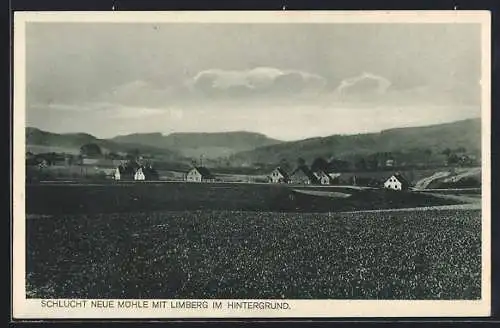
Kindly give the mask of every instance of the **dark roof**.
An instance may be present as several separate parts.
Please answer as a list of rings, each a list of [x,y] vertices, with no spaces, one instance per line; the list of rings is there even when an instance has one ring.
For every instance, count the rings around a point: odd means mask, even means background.
[[[329,173],[322,170],[318,170],[313,173],[316,173],[321,179],[321,177],[326,176],[329,180],[331,183],[333,180],[333,179],[329,174]]]
[[[280,167],[278,167],[274,170],[277,170],[284,178],[288,179],[289,177],[288,173],[282,168]]]
[[[201,174],[202,178],[213,178],[213,176],[209,170],[205,167],[199,166],[195,166],[197,167],[193,167]]]
[[[397,178],[403,185],[409,186],[410,184],[408,180],[400,173],[396,173],[392,175]]]
[[[151,166],[141,166],[141,168],[145,176],[149,179],[158,179],[159,177],[159,175],[157,171]]]
[[[301,171],[308,177],[311,182],[316,182],[317,180],[316,176],[313,173],[306,165],[303,165],[298,167],[294,170],[292,174],[293,175],[298,172]]]

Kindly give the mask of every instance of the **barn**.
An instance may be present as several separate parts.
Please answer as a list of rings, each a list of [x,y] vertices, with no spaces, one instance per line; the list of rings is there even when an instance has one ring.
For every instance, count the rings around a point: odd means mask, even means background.
[[[289,180],[289,176],[287,172],[283,169],[280,167],[278,167],[274,169],[269,176],[269,181],[272,183],[288,183]]]
[[[199,166],[195,166],[191,170],[187,172],[186,177],[186,181],[191,182],[214,182],[215,178],[211,173],[206,167]]]
[[[314,172],[313,171],[314,176],[315,176],[318,183],[322,185],[328,185],[333,184],[333,180],[332,176],[321,170],[318,171]]]
[[[315,184],[319,183],[317,178],[307,166],[303,165],[301,165],[295,170],[293,172],[290,177],[290,183],[295,184]]]
[[[159,175],[157,171],[151,166],[142,166],[134,167],[131,165],[119,165],[114,171],[113,176],[114,180],[134,180],[138,181],[149,180],[147,181],[154,180],[159,180]]]

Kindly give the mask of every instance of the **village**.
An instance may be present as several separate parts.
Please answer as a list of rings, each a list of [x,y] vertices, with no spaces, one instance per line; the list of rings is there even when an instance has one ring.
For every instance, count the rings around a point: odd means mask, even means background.
[[[387,171],[385,176],[370,179],[368,184],[366,177],[357,181],[357,176],[351,174],[349,179],[341,181],[342,173],[329,171],[306,165],[304,161],[300,161],[295,169],[290,170],[277,166],[267,174],[261,175],[259,179],[236,179],[220,174],[214,174],[210,168],[193,162],[189,169],[182,172],[178,172],[176,177],[171,179],[162,177],[150,159],[139,156],[135,158],[126,160],[122,159],[109,159],[82,157],[77,161],[71,161],[68,157],[54,155],[51,161],[37,157],[29,152],[26,156],[27,166],[33,172],[34,168],[43,177],[44,171],[73,168],[73,173],[71,177],[77,179],[87,177],[95,180],[108,181],[148,182],[173,181],[183,181],[191,183],[222,183],[226,182],[283,184],[311,186],[345,185],[379,187],[401,191],[408,190],[412,184],[403,174],[395,170]],[[388,167],[392,167],[393,160],[387,162]],[[57,179],[58,177],[50,176],[46,180]],[[64,175],[59,174],[59,178]]]

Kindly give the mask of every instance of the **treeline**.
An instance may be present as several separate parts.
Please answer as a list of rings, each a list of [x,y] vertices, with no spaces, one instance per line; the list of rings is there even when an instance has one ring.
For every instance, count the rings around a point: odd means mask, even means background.
[[[355,155],[344,159],[331,157],[330,158],[320,157],[316,157],[309,163],[312,171],[339,172],[359,172],[389,170],[428,169],[446,166],[463,166],[463,167],[480,165],[480,158],[475,154],[469,154],[464,147],[453,149],[447,148],[442,151],[434,151],[430,149],[414,149],[404,152],[377,152],[366,155]],[[298,157],[296,164],[285,159],[275,164],[282,167],[286,170],[291,170],[298,165],[307,164],[303,157]],[[262,166],[264,165],[256,162],[255,166]]]
[[[128,161],[140,158],[146,158],[151,159],[155,156],[150,154],[145,154],[138,149],[131,149],[124,153],[119,153],[111,151],[109,152],[104,151],[100,146],[94,143],[89,143],[81,146],[78,154],[49,152],[35,154],[30,151],[26,152],[26,165],[30,166],[37,165],[44,165],[48,166],[57,165],[76,165],[81,164],[84,158],[120,161]]]
[[[416,169],[420,170],[427,169],[441,168],[445,166],[456,167],[470,167],[480,165],[480,155],[473,152],[468,152],[466,148],[462,147],[457,148],[446,148],[443,150],[439,150],[427,148],[415,148],[403,151],[383,152],[377,152],[365,154],[357,154],[349,155],[339,158],[332,156],[318,156],[306,159],[299,154],[294,159],[290,160],[290,157],[284,157],[280,160],[275,162],[234,163],[229,159],[221,159],[211,160],[209,164],[214,170],[221,173],[246,174],[264,174],[268,173],[278,165],[288,172],[292,171],[300,165],[308,165],[312,171],[339,172],[368,172],[398,170],[402,171]]]

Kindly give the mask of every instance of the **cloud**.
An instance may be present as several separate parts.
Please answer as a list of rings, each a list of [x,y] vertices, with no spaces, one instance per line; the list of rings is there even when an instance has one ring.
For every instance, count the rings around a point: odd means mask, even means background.
[[[354,97],[359,98],[363,98],[376,96],[385,94],[392,85],[391,81],[384,77],[370,73],[365,72],[360,75],[348,78],[341,81],[339,86],[335,89],[334,93],[340,98],[352,98]]]
[[[190,80],[188,84],[193,92],[213,97],[222,96],[228,97],[259,96],[263,95],[272,96],[292,95],[298,93],[313,91],[317,92],[322,90],[326,83],[325,78],[316,74],[298,70],[283,70],[271,67],[259,67],[247,70],[232,70],[212,69],[200,71]]]

